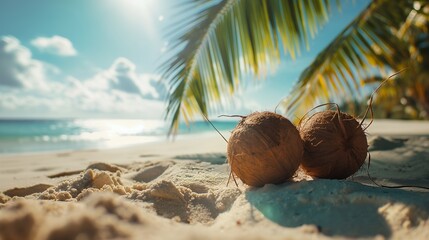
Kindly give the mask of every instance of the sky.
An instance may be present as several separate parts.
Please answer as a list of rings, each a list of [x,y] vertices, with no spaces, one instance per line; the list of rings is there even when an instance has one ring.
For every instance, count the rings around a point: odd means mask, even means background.
[[[167,34],[167,28],[172,26],[177,19],[181,0],[75,0],[69,1],[47,0],[0,0],[0,118],[120,118],[163,119],[165,111],[167,90],[165,81],[161,79],[158,67],[168,56],[171,39]],[[330,21],[310,43],[310,51],[304,51],[295,61],[284,55],[280,65],[262,81],[253,81],[249,76],[249,83],[234,96],[234,104],[222,113],[246,114],[254,111],[269,110],[273,111],[278,102],[290,92],[300,73],[331,40],[368,4],[368,0],[353,1],[345,0],[340,13],[336,8],[332,11]]]

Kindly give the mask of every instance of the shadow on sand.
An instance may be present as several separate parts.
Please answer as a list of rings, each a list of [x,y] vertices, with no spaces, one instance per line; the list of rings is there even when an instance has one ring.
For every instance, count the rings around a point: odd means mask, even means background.
[[[174,157],[174,159],[179,160],[197,160],[201,162],[208,162],[208,163],[217,165],[224,164],[227,162],[225,154],[221,153],[209,153],[205,154],[197,154],[185,155],[181,155]]]
[[[424,216],[428,216],[429,210],[428,193],[424,193],[410,192],[401,190],[377,188],[363,185],[355,182],[334,180],[315,180],[313,181],[304,181],[297,183],[288,183],[281,185],[268,185],[259,189],[251,189],[246,192],[246,199],[267,218],[276,223],[282,226],[289,227],[297,227],[305,224],[317,226],[321,233],[330,236],[355,237],[364,238],[379,235],[389,238],[392,232],[386,219],[379,208],[388,204],[401,203],[419,208],[423,212]],[[418,222],[418,219],[411,219],[411,222]]]

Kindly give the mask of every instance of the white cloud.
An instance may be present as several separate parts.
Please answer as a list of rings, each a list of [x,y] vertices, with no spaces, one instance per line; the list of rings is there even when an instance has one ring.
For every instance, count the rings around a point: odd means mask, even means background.
[[[155,75],[137,73],[135,65],[130,61],[123,58],[119,58],[107,69],[86,80],[82,80],[69,76],[61,81],[48,81],[49,91],[42,91],[38,89],[20,87],[12,88],[7,88],[0,86],[0,116],[35,117],[107,117],[161,119],[165,108],[165,102],[159,99],[162,94],[158,91],[163,91],[164,87],[157,87],[156,81],[159,77]]]
[[[19,40],[11,36],[4,36],[0,38],[0,86],[3,86],[15,88],[23,88],[47,90],[49,89],[46,80],[49,72],[55,72],[60,71],[54,67],[33,58],[30,50],[22,45]]]
[[[55,55],[64,56],[73,56],[77,55],[77,52],[73,46],[72,42],[68,39],[61,36],[53,35],[55,36],[49,37],[51,38],[45,37],[39,37],[31,41],[31,44],[40,50],[44,52],[50,53]]]
[[[141,74],[137,73],[135,64],[126,58],[117,58],[110,68],[101,71],[93,77],[86,81],[85,84],[89,89],[107,91],[112,90],[139,95],[143,98],[150,99],[159,99],[164,97],[166,93],[166,86],[159,81],[160,77],[158,75],[150,74]]]
[[[67,79],[68,84],[64,90],[58,90],[71,99],[79,99],[78,108],[84,112],[101,113],[120,113],[120,117],[130,116],[134,117],[139,116],[143,118],[161,118],[164,112],[165,106],[163,99],[167,91],[166,86],[159,81],[160,77],[154,74],[141,74],[137,72],[135,64],[128,59],[122,57],[115,60],[109,68],[101,71],[91,78],[82,81],[78,79],[71,77]]]
[[[0,43],[0,69],[7,69],[11,71],[0,71],[0,117],[103,117],[107,117],[161,119],[165,108],[165,102],[161,99],[166,91],[164,85],[158,84],[159,76],[150,74],[137,73],[135,64],[124,58],[118,58],[108,69],[102,70],[94,76],[85,80],[80,80],[71,76],[66,77],[61,81],[52,81],[46,78],[45,73],[46,64],[31,58],[31,52],[20,44],[18,40],[12,37],[2,39]],[[29,76],[37,70],[40,72],[41,77],[34,74],[31,82],[19,77],[25,75]],[[37,85],[34,79],[38,80],[45,85],[45,89],[33,87]]]
[[[58,83],[52,84],[50,94],[39,94],[39,92],[29,89],[14,89],[10,91],[0,92],[0,117],[10,116],[27,117],[39,117],[46,118],[69,117],[73,118],[78,117],[132,118],[161,119],[165,109],[165,105],[164,101],[145,99],[137,95],[115,90],[111,91],[107,91],[90,89],[77,79],[69,77],[66,83]]]

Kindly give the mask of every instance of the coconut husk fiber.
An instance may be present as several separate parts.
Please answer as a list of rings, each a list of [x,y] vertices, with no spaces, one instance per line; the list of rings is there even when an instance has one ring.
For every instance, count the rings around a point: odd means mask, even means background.
[[[349,177],[357,171],[362,165],[366,159],[368,146],[367,139],[364,131],[358,121],[349,114],[338,111],[333,111],[329,110],[316,113],[302,121],[299,126],[300,135],[304,143],[304,156],[301,165],[304,170],[310,175],[314,177],[334,179],[341,179]]]
[[[232,170],[245,184],[258,187],[268,183],[275,184],[281,183],[291,178],[299,166],[303,155],[303,144],[298,131],[294,125],[286,118],[278,114],[270,112],[255,112],[243,118],[233,131],[229,139],[227,149],[228,161]]]

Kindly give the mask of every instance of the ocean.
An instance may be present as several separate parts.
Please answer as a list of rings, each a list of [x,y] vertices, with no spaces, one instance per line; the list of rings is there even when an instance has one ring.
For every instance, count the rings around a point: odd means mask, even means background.
[[[169,126],[166,122],[159,120],[114,119],[97,119],[45,120],[34,120],[24,119],[16,120],[3,120],[0,120],[0,154],[39,152],[47,152],[51,151],[111,148],[129,145],[162,141],[168,139],[168,132]],[[177,138],[189,136],[193,134],[212,133],[216,132],[209,123],[204,121],[197,121],[187,125],[184,123],[180,124]],[[238,121],[217,121],[211,121],[219,131],[231,131],[237,125]]]

